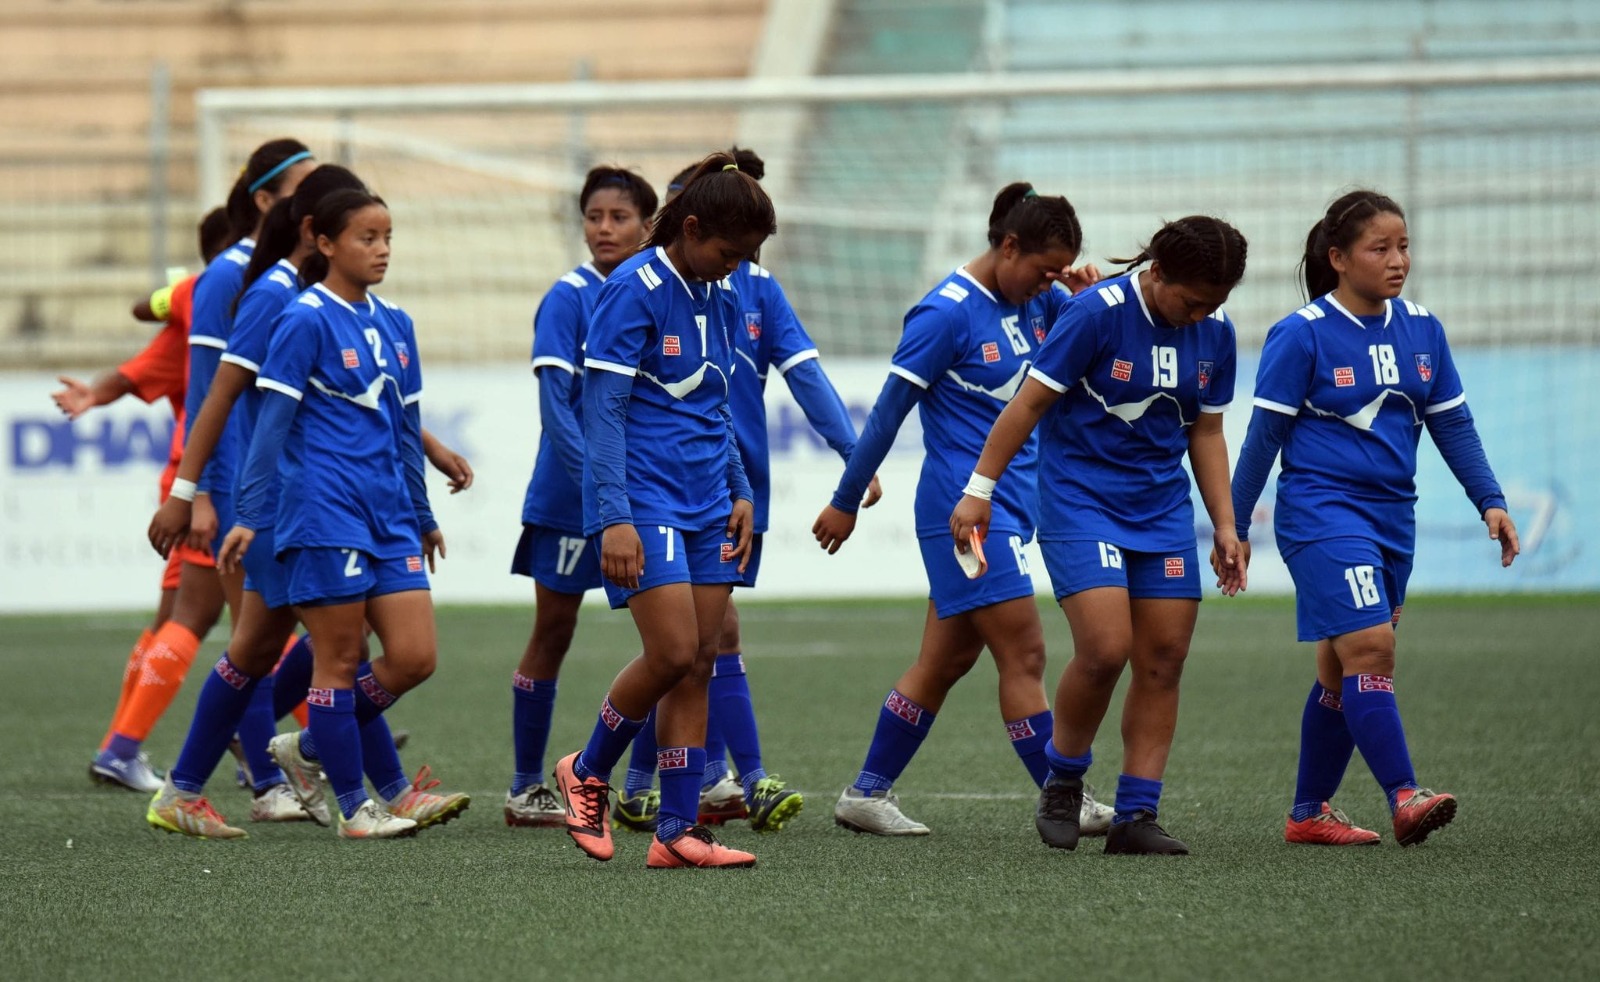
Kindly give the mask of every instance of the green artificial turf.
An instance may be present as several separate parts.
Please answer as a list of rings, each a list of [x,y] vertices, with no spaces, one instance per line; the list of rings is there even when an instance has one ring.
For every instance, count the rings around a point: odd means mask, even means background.
[[[1181,721],[1167,776],[1162,821],[1195,851],[1188,859],[1103,857],[1096,839],[1071,854],[1044,849],[1032,829],[1033,790],[1009,746],[995,706],[993,667],[984,662],[958,687],[898,788],[905,811],[934,829],[921,841],[860,838],[832,825],[831,804],[858,769],[884,693],[916,653],[922,601],[745,605],[744,644],[770,769],[806,792],[806,811],[783,833],[764,837],[732,824],[723,838],[760,855],[756,871],[647,873],[645,837],[621,833],[613,862],[587,860],[560,831],[506,828],[499,809],[511,768],[509,677],[525,642],[531,609],[457,608],[440,611],[440,670],[390,712],[393,724],[414,732],[403,758],[475,797],[463,819],[405,842],[344,842],[312,825],[251,826],[247,842],[200,842],[147,829],[142,796],[90,785],[84,770],[106,723],[140,618],[121,615],[0,619],[0,739],[7,777],[0,798],[0,965],[6,978],[171,977],[190,979],[464,977],[693,979],[1252,978],[1590,978],[1600,957],[1600,816],[1595,789],[1600,773],[1600,600],[1583,598],[1411,598],[1402,627],[1397,689],[1420,779],[1461,799],[1457,821],[1415,850],[1394,846],[1380,792],[1358,756],[1337,801],[1359,822],[1386,834],[1382,847],[1345,851],[1284,846],[1280,833],[1294,782],[1300,710],[1313,673],[1309,646],[1296,645],[1289,602],[1206,601],[1185,678]],[[627,615],[587,608],[562,681],[551,757],[581,747],[608,679],[637,646]],[[221,648],[213,638],[147,748],[159,766],[170,764],[184,735],[201,676]],[[1092,780],[1111,797],[1120,752],[1115,708],[1098,742]],[[1051,690],[1071,647],[1063,617],[1044,606]],[[248,796],[231,785],[231,764],[210,789],[222,813],[247,826]]]

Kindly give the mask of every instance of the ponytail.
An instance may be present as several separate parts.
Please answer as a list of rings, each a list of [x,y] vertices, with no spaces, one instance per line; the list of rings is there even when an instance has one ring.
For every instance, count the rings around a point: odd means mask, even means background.
[[[1022,253],[1038,253],[1053,247],[1065,248],[1077,252],[1082,247],[1082,231],[1074,208],[1064,196],[1040,196],[1029,182],[1017,182],[1008,185],[997,194],[989,217],[988,238],[991,247],[999,248],[1007,236],[1015,236]]]
[[[735,237],[758,233],[764,238],[776,232],[777,226],[772,202],[755,178],[741,172],[735,156],[720,151],[707,156],[684,181],[684,189],[658,212],[652,226],[647,246],[670,246],[681,237],[684,219],[692,215],[697,217],[703,237]]]

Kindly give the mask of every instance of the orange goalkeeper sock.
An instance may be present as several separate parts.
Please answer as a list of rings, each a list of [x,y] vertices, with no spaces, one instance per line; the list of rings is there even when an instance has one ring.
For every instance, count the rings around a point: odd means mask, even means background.
[[[101,751],[106,748],[116,730],[116,724],[126,709],[140,673],[147,649],[155,635],[146,627],[142,632],[132,649],[126,664],[119,699],[113,714],[111,722],[100,744]]]
[[[136,683],[124,709],[112,725],[116,735],[137,742],[145,740],[177,694],[201,644],[200,639],[187,628],[171,620],[157,631],[147,649]]]

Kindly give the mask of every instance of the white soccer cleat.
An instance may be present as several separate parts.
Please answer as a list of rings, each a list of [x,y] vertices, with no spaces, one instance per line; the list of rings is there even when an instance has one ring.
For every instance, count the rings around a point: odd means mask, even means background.
[[[565,824],[565,807],[552,789],[545,784],[531,785],[518,794],[507,793],[504,808],[505,821],[508,826],[519,827],[540,827],[563,828]]]
[[[1089,837],[1104,836],[1109,832],[1115,813],[1113,808],[1096,800],[1091,787],[1085,783],[1084,787],[1079,826],[1081,836]]]
[[[725,772],[716,783],[700,792],[697,816],[697,825],[722,825],[729,821],[747,817],[748,810],[741,784],[730,774]]]
[[[120,758],[107,751],[101,751],[90,765],[89,772],[90,778],[98,783],[119,785],[133,791],[143,793],[155,793],[162,788],[163,778],[151,768],[147,755],[141,752],[135,758]]]
[[[899,808],[897,796],[886,790],[867,795],[852,787],[847,787],[841,795],[834,809],[835,824],[855,832],[886,836],[920,836],[929,834],[930,830],[927,826],[904,815]]]
[[[338,831],[339,837],[349,839],[382,839],[408,837],[415,835],[419,827],[417,822],[410,819],[397,817],[387,812],[371,799],[366,799],[349,819],[340,816]]]
[[[250,813],[250,822],[283,822],[306,821],[312,820],[305,808],[286,784],[276,784],[253,798]]]
[[[326,827],[332,822],[320,776],[321,772],[319,763],[307,759],[300,753],[300,735],[297,731],[277,735],[269,741],[268,751],[285,775],[290,789],[303,807],[307,816],[319,825]]]

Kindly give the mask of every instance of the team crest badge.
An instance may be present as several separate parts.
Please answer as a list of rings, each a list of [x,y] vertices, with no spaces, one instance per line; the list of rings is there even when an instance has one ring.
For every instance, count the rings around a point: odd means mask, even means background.
[[[1418,374],[1424,382],[1430,381],[1433,374],[1433,370],[1431,354],[1427,353],[1417,353],[1415,358]]]
[[[1198,362],[1198,388],[1203,390],[1207,388],[1212,375],[1214,364],[1212,361],[1203,360]]]
[[[753,341],[758,341],[762,333],[762,317],[759,311],[745,311],[744,316],[745,325],[749,339]]]
[[[1045,319],[1043,315],[1039,315],[1031,317],[1031,325],[1033,333],[1037,341],[1041,343],[1045,340],[1047,329],[1045,323]]]
[[[408,343],[404,342],[396,342],[395,346],[398,358],[402,368],[409,368],[410,356]]]

